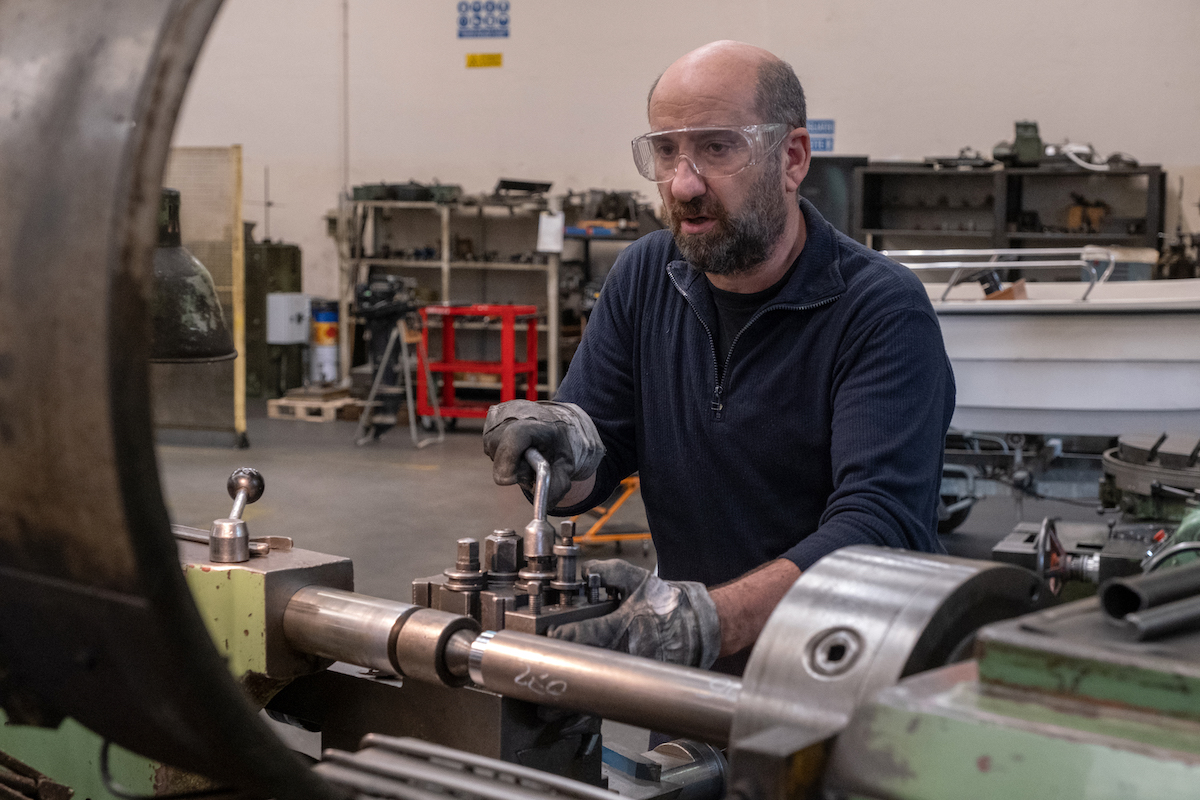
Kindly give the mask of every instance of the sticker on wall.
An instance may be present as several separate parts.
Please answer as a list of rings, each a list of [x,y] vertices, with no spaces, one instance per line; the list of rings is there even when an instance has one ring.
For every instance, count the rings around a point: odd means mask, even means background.
[[[809,119],[806,127],[810,135],[811,147],[812,152],[832,152],[834,148],[834,137],[835,123],[833,119]]]
[[[502,53],[479,53],[475,54],[466,54],[466,64],[467,68],[475,68],[498,67],[502,67]]]
[[[456,6],[458,38],[507,38],[509,34],[509,16],[510,4],[509,0],[459,0]]]

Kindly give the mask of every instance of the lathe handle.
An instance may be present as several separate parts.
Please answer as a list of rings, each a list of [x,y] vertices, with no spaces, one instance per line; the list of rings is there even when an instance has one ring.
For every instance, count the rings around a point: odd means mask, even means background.
[[[261,473],[252,468],[245,467],[234,470],[227,482],[227,490],[234,503],[228,519],[241,519],[245,506],[260,499],[265,489],[265,482]]]

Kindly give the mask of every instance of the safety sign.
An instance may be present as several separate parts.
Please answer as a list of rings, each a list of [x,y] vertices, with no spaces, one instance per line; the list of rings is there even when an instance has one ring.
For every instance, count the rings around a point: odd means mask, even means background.
[[[457,26],[458,38],[505,38],[509,36],[510,14],[510,0],[459,0],[456,5]]]
[[[834,148],[834,135],[835,123],[833,119],[809,119],[806,126],[809,133],[812,152],[832,152]]]

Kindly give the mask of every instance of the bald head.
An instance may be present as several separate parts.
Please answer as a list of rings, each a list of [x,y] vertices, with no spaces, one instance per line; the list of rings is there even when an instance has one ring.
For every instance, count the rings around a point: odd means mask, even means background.
[[[806,114],[803,90],[792,68],[769,51],[741,42],[725,40],[707,44],[686,54],[673,63],[655,82],[648,98],[648,112],[652,127],[659,128],[656,117],[669,127],[682,113],[693,119],[698,111],[705,118],[703,123],[712,125],[749,124],[755,122],[785,122],[796,128],[805,126]],[[747,114],[756,118],[746,119]]]

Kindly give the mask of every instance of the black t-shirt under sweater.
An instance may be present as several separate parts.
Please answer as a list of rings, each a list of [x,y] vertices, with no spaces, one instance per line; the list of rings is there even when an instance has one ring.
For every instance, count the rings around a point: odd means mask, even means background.
[[[718,324],[715,334],[718,357],[718,373],[722,377],[729,352],[735,338],[757,311],[777,296],[796,268],[798,258],[780,280],[767,289],[753,293],[738,293],[719,289],[709,281],[709,286],[714,303]]]

